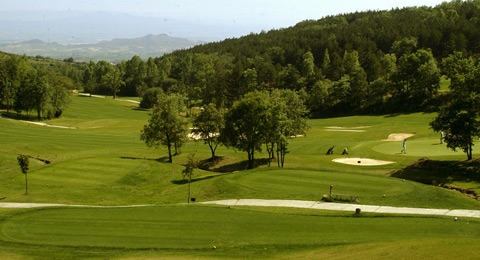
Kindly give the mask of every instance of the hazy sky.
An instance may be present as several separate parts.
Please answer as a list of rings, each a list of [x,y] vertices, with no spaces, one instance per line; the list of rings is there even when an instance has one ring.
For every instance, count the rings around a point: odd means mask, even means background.
[[[229,23],[245,25],[253,24],[265,26],[265,30],[291,26],[303,20],[310,19],[319,19],[325,16],[368,10],[383,10],[398,7],[426,5],[431,6],[440,4],[443,0],[403,0],[397,1],[375,0],[40,0],[1,0],[0,10],[8,11],[23,10],[40,10],[44,11],[51,10],[61,11],[66,10],[97,11],[103,10],[133,14],[137,15],[184,19],[192,21]]]

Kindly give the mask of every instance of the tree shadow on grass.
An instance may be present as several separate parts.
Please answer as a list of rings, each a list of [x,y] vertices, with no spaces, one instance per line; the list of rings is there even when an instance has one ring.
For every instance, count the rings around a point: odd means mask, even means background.
[[[198,168],[206,171],[219,172],[226,172],[224,173],[240,171],[244,170],[248,170],[248,162],[247,160],[230,164],[222,165],[217,168],[214,168],[218,165],[225,159],[225,157],[219,156],[215,156],[214,158],[210,158],[203,160],[199,161]],[[268,159],[264,158],[260,159],[256,159],[254,162],[254,168],[264,165],[268,165]]]
[[[1,117],[2,116],[6,118],[17,120],[37,121],[38,121],[38,119],[37,115],[30,115],[32,114],[27,115],[10,111],[7,114],[6,110],[5,112],[1,113]]]
[[[391,174],[392,177],[411,180],[425,184],[443,187],[453,189],[472,195],[477,195],[473,191],[466,189],[466,190],[450,186],[454,181],[469,182],[475,182],[480,184],[480,159],[476,159],[468,161],[441,161],[431,160],[427,158],[423,158],[402,169],[396,171]]]
[[[232,173],[222,173],[217,175],[211,176],[207,176],[199,178],[193,178],[191,181],[191,183],[198,182],[198,181],[202,181],[219,177],[231,174],[234,174]],[[174,180],[170,182],[177,185],[179,185],[187,184],[189,179],[185,178],[181,180]]]
[[[222,166],[213,170],[216,172],[232,172],[239,171],[248,170],[248,160],[244,160],[244,161]],[[254,162],[254,167],[252,168],[256,168],[260,166],[267,165],[270,159],[266,158],[262,158],[260,159],[255,159]]]
[[[132,110],[137,111],[151,111],[151,109],[148,109],[139,107],[136,107],[132,108]]]
[[[150,158],[142,157],[144,158],[138,157],[134,157],[124,156],[119,157],[122,159],[140,160],[150,160],[159,162],[163,163],[167,163],[169,159],[168,156],[157,158]]]

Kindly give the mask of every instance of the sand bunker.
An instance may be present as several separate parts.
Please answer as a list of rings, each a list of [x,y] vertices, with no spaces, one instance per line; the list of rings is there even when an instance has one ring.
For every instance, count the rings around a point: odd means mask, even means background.
[[[187,135],[190,140],[201,140],[206,138],[203,138],[201,134],[191,133]],[[221,134],[217,133],[210,133],[209,136],[212,137],[217,137]]]
[[[364,132],[367,131],[363,129],[368,128],[372,127],[370,126],[362,126],[352,127],[334,126],[329,126],[324,128],[326,129],[324,130],[328,131],[345,132]]]
[[[383,139],[382,141],[403,141],[403,140],[416,135],[415,133],[393,133],[389,135],[387,139]]]
[[[388,161],[384,161],[366,158],[337,158],[332,160],[334,162],[352,165],[365,166],[373,166],[386,165],[395,163],[396,162]]]

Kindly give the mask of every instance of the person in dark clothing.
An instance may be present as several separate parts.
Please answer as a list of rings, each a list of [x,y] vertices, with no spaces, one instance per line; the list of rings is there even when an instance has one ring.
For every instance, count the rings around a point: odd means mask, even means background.
[[[326,154],[328,155],[333,154],[333,151],[335,146],[333,146],[329,148]]]

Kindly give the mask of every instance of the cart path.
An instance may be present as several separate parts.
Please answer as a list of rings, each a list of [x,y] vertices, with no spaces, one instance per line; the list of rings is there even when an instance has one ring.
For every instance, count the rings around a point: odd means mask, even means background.
[[[323,210],[342,211],[355,212],[358,207],[363,212],[390,214],[403,214],[426,215],[433,215],[459,217],[465,217],[480,218],[480,210],[451,209],[437,209],[417,208],[399,207],[351,204],[295,200],[272,200],[250,199],[232,199],[230,200],[222,200],[202,202],[197,202],[200,204],[209,204],[231,206],[250,206],[273,207],[280,207],[303,208]],[[155,206],[154,204],[142,205],[108,206],[77,205],[63,204],[37,203],[20,203],[0,202],[0,208],[30,208],[53,207],[78,207],[101,208],[118,208]]]
[[[221,200],[217,201],[201,202],[203,204],[211,204],[231,206],[254,206],[277,207],[307,208],[312,209],[326,210],[355,212],[357,208],[361,209],[361,212],[381,213],[392,214],[404,214],[427,215],[438,215],[442,216],[465,217],[480,218],[480,210],[473,210],[455,209],[451,210],[447,209],[438,209],[416,208],[401,207],[381,206],[370,205],[352,204],[336,203],[312,201],[288,200],[269,200],[247,199],[240,199],[236,200]]]

